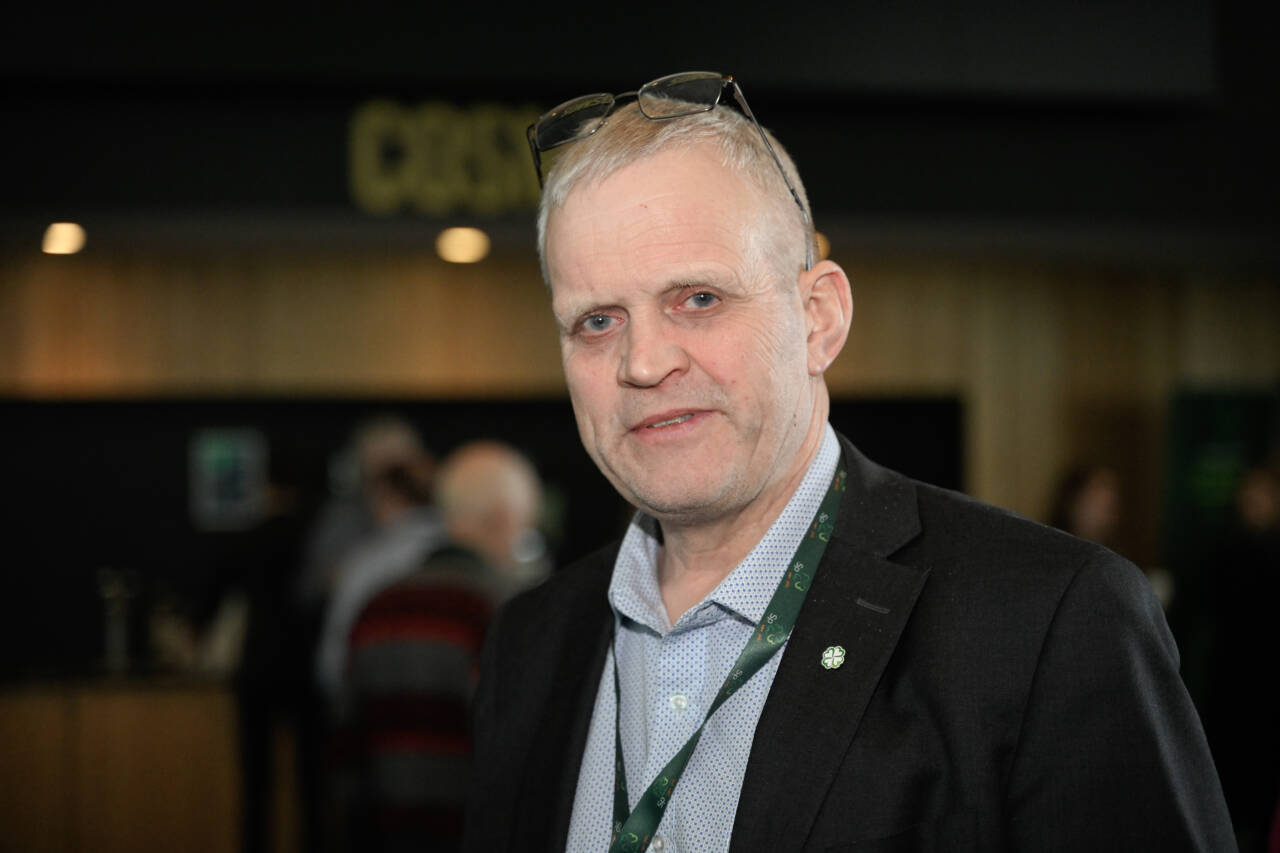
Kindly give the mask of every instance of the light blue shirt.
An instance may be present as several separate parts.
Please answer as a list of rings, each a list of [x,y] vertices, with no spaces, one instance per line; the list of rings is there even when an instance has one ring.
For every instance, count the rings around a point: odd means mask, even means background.
[[[827,424],[820,449],[795,494],[755,548],[715,589],[671,626],[657,584],[657,565],[661,548],[652,519],[639,512],[624,535],[607,595],[615,615],[615,645],[621,688],[620,730],[631,809],[659,772],[701,724],[706,711],[760,619],[820,505],[838,465],[840,446],[833,430]],[[728,850],[736,809],[757,723],[786,645],[711,716],[648,849],[656,853],[696,853]],[[576,791],[567,848],[572,853],[606,853],[611,835],[613,810],[615,702],[612,657],[600,680]]]

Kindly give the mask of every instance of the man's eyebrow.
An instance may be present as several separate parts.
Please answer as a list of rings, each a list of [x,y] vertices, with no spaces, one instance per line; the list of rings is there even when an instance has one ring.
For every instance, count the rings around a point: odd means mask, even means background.
[[[740,275],[726,276],[700,272],[690,275],[682,276],[671,280],[662,292],[668,294],[689,290],[695,291],[705,289],[715,290],[730,296],[744,294],[748,291]]]
[[[554,307],[552,312],[558,327],[563,331],[568,332],[582,319],[593,314],[620,307],[616,303],[603,301],[585,301],[572,305],[566,306],[563,312]]]
[[[716,264],[701,264],[685,270],[674,273],[663,290],[673,290],[679,288],[713,287],[718,288],[732,287],[741,284],[741,278],[736,270],[728,269]]]
[[[553,304],[553,312],[558,318],[562,316],[569,317],[578,317],[607,308],[615,304],[604,300],[584,300],[563,306],[563,310],[557,309]]]
[[[672,280],[668,284],[664,289],[665,293],[684,290],[693,290],[707,288],[722,288],[726,286],[708,277],[690,276]]]

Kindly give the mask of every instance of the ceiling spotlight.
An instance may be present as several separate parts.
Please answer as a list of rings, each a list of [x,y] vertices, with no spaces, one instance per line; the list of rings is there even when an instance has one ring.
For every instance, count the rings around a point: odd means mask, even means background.
[[[84,247],[86,236],[84,229],[78,223],[64,222],[57,222],[49,225],[44,234],[42,246],[43,252],[50,254],[59,254],[64,255],[77,253]]]
[[[490,240],[487,234],[480,229],[468,227],[450,227],[441,232],[436,241],[436,248],[439,255],[443,260],[453,263],[474,263],[486,258],[490,248]]]

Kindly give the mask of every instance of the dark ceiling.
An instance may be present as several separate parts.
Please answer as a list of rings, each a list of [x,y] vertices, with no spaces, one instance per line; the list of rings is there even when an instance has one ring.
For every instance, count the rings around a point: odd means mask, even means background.
[[[780,4],[713,4],[685,10],[530,4],[517,11],[479,4],[448,13],[426,4],[395,10],[362,9],[320,14],[251,6],[159,13],[8,11],[0,62],[10,120],[4,144],[7,237],[26,221],[77,217],[124,222],[322,219],[352,232],[378,224],[352,205],[347,173],[348,123],[357,105],[381,97],[409,105],[438,100],[465,106],[485,101],[541,109],[582,91],[627,89],[664,72],[702,67],[736,73],[762,120],[777,132],[802,166],[819,220],[887,227],[987,228],[1004,231],[1065,228],[1120,235],[1159,232],[1230,238],[1239,254],[1274,260],[1279,180],[1275,11],[1238,0],[1024,2],[989,0],[965,5],[919,0],[912,3],[807,3],[802,14]],[[408,210],[386,224],[401,227],[416,216]]]

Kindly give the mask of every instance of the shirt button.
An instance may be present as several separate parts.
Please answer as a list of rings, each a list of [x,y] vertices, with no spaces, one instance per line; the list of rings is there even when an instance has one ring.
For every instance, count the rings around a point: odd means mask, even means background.
[[[682,693],[674,693],[669,698],[669,704],[672,709],[678,712],[683,712],[688,706],[688,697]]]
[[[652,839],[648,848],[656,853],[661,853],[665,848],[665,840],[663,836],[659,835],[655,835]]]

